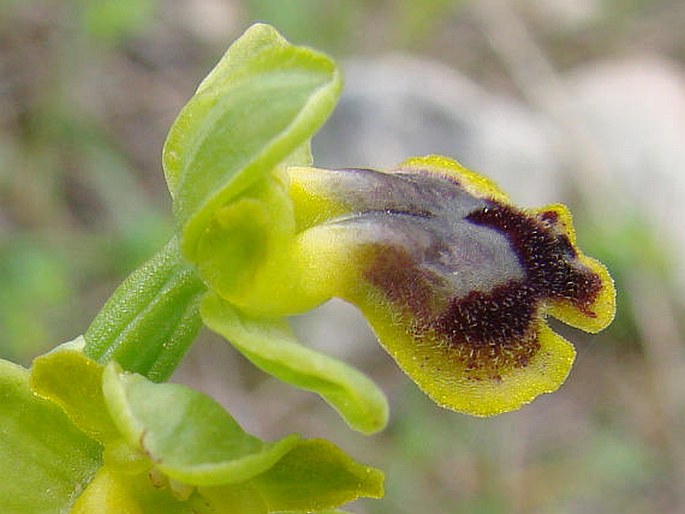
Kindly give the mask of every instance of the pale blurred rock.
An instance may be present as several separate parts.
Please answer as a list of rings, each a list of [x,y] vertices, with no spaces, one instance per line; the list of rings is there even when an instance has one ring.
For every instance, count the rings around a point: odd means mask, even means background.
[[[300,339],[307,345],[329,355],[360,365],[364,359],[370,358],[379,352],[379,348],[369,326],[359,311],[352,305],[338,299],[334,299],[315,310],[293,319],[294,330]]]
[[[529,13],[542,22],[549,28],[547,29],[569,31],[580,30],[597,21],[605,11],[602,0],[523,0]]]
[[[678,252],[676,263],[685,260],[685,153],[685,72],[675,64],[655,57],[643,56],[621,61],[613,61],[593,64],[578,70],[569,77],[567,82],[575,100],[580,117],[608,164],[606,171],[610,173],[614,191],[609,199],[627,214],[636,210],[651,222],[663,241],[665,249],[672,247]],[[685,288],[685,267],[677,266],[678,279]]]
[[[226,43],[227,35],[236,33],[240,31],[243,20],[240,12],[239,3],[222,0],[175,0],[174,13],[174,19],[183,25],[199,40],[211,45],[220,47]]]
[[[489,93],[465,77],[438,63],[406,57],[388,57],[382,59],[353,61],[344,66],[346,82],[340,103],[332,117],[314,141],[314,154],[318,165],[333,167],[359,166],[380,168],[392,166],[413,155],[440,154],[455,158],[466,166],[491,176],[519,203],[537,205],[557,201],[560,179],[555,165],[548,123],[518,101]]]

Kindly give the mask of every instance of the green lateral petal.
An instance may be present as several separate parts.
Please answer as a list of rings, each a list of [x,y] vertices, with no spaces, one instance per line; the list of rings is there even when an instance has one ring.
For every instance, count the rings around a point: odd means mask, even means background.
[[[293,243],[295,230],[291,203],[286,190],[287,179],[278,168],[229,204],[216,211],[214,220],[207,227],[197,249],[197,267],[209,289],[231,303],[240,306],[244,305],[257,306],[271,317],[276,317],[273,306],[286,305],[291,309],[311,308],[310,299],[292,293],[293,285],[298,283],[300,264],[293,260],[290,248]],[[270,280],[260,279],[266,275]]]
[[[302,346],[291,333],[285,322],[250,318],[239,313],[227,302],[212,294],[208,294],[201,304],[201,315],[206,325],[224,337],[258,367],[285,382],[317,393],[338,411],[346,422],[354,429],[364,433],[373,433],[385,428],[388,416],[388,407],[386,397],[371,380],[361,373],[339,361]]]
[[[81,353],[84,342],[83,336],[73,342],[62,345],[51,352],[35,359],[31,368],[30,383],[34,392],[60,406],[75,425],[91,437],[102,443],[119,438],[119,434],[107,413],[101,388],[103,367]]]
[[[341,79],[333,61],[319,53],[286,44],[274,30],[259,26],[248,31],[228,52],[182,111],[172,128],[165,144],[163,159],[166,176],[174,199],[174,211],[182,233],[183,254],[193,261],[198,240],[217,209],[281,162],[303,162],[302,152],[307,143],[332,111],[340,91]]]
[[[52,403],[33,394],[28,386],[29,373],[26,369],[6,361],[0,361],[0,475],[0,505],[3,513],[28,513],[55,514],[65,512],[91,479],[101,464],[101,447],[74,426],[61,409]]]
[[[244,432],[234,419],[217,403],[209,397],[179,384],[156,384],[139,375],[122,372],[113,362],[106,367],[103,379],[103,391],[109,412],[122,435],[129,444],[143,451],[162,472],[173,480],[193,485],[211,485],[235,483],[247,480],[269,468],[295,445],[299,437],[294,435],[285,438],[275,443],[266,443]]]
[[[383,474],[379,470],[358,464],[335,445],[325,440],[304,440],[267,472],[255,478],[253,483],[267,501],[270,512],[291,511],[310,512],[333,508],[361,497],[378,498],[383,497]]]

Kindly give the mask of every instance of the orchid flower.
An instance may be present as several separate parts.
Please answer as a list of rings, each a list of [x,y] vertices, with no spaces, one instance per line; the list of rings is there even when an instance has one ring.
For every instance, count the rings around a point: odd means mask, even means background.
[[[575,356],[574,347],[545,324],[549,314],[571,325],[590,332],[598,332],[611,321],[614,311],[614,287],[605,267],[577,249],[569,211],[561,204],[533,210],[517,209],[493,183],[443,157],[412,158],[391,171],[357,169],[331,170],[290,166],[271,175],[269,187],[279,191],[267,197],[246,193],[223,211],[206,231],[200,244],[200,268],[213,293],[205,298],[202,311],[205,323],[227,337],[250,357],[255,338],[233,327],[303,312],[337,296],[359,307],[382,344],[400,366],[438,405],[465,413],[484,416],[514,410],[540,394],[557,390],[568,374]],[[221,248],[224,256],[253,251],[261,254],[244,262],[240,277],[221,265],[221,257],[203,248]],[[277,216],[257,215],[241,219],[235,214],[247,204],[257,207],[261,201],[263,213],[272,207]],[[278,245],[251,242],[268,240],[278,223],[289,228]],[[236,318],[228,323],[222,321],[228,309]],[[284,204],[279,208],[273,207],[279,198]]]
[[[412,158],[390,170],[349,169],[329,170],[312,167],[308,147],[310,138],[332,110],[341,86],[338,72],[330,61],[308,50],[289,46],[272,28],[260,24],[247,31],[201,85],[172,128],[164,150],[165,173],[174,201],[184,257],[195,265],[208,290],[200,307],[204,323],[224,336],[258,366],[288,382],[319,392],[359,429],[372,432],[385,422],[384,402],[372,385],[350,370],[299,345],[287,328],[286,317],[312,309],[335,296],[360,307],[381,343],[400,366],[438,405],[474,415],[491,415],[516,409],[540,394],[557,389],[567,376],[574,358],[573,347],[544,323],[548,314],[590,333],[601,330],[614,318],[614,287],[606,268],[577,249],[570,212],[561,204],[533,210],[518,209],[493,182],[445,157]],[[261,145],[254,145],[255,133],[261,137]]]

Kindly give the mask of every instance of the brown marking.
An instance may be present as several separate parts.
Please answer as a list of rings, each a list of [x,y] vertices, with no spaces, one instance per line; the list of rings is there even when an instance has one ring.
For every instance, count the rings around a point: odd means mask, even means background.
[[[553,211],[545,211],[539,214],[539,218],[543,221],[547,222],[551,225],[555,225],[558,221],[559,220],[559,216],[558,212],[551,210]]]
[[[368,245],[362,252],[364,261],[371,264],[365,271],[365,278],[372,284],[383,292],[387,299],[395,305],[404,306],[419,318],[429,317],[429,306],[431,302],[432,290],[438,277],[429,277],[419,269],[413,257],[405,250],[390,246]]]
[[[587,310],[595,301],[602,287],[601,280],[598,275],[577,261],[577,253],[566,234],[558,234],[546,227],[535,218],[513,208],[492,202],[492,205],[471,214],[467,218],[470,222],[490,227],[506,235],[520,262],[526,273],[526,285],[533,290],[537,299],[553,299],[569,301],[573,306],[582,311]]]
[[[446,338],[451,349],[451,357],[464,363],[465,370],[472,375],[480,376],[484,374],[487,378],[496,379],[501,369],[525,367],[540,348],[535,329],[535,321],[538,316],[538,304],[535,291],[520,281],[512,281],[487,293],[475,291],[463,298],[452,299],[448,309],[432,323],[432,327],[436,332]]]

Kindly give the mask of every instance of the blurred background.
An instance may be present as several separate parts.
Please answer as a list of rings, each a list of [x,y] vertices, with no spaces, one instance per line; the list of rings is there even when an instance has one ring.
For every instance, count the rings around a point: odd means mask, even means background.
[[[519,204],[537,206],[562,200],[575,214],[580,247],[609,265],[618,287],[618,315],[611,328],[596,336],[557,326],[577,347],[579,357],[565,386],[519,411],[490,419],[476,419],[441,410],[424,397],[384,353],[353,308],[336,301],[294,321],[300,334],[311,344],[365,369],[389,394],[392,412],[389,428],[378,436],[364,437],[349,431],[330,408],[315,396],[284,386],[260,373],[217,337],[205,330],[174,378],[212,394],[252,433],[271,439],[292,431],[330,438],[357,458],[387,471],[387,495],[383,501],[358,501],[349,508],[359,514],[620,513],[685,512],[685,265],[685,2],[678,0],[83,0],[0,0],[0,356],[28,364],[34,356],[81,333],[117,284],[172,234],[170,203],[161,171],[160,152],[168,128],[199,82],[233,39],[255,20],[273,23],[290,41],[323,49],[340,61],[347,84],[337,111],[313,144],[316,162],[325,166],[389,166],[413,154],[442,153],[495,178]]]

